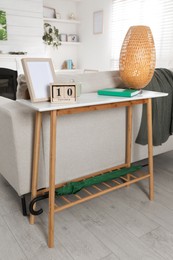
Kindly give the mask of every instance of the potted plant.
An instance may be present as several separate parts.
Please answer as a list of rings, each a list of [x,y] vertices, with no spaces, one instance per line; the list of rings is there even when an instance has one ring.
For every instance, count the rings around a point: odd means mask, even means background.
[[[42,38],[43,39],[45,44],[50,45],[51,45],[58,48],[59,45],[61,45],[59,33],[59,30],[54,26],[52,26],[48,23],[44,23],[44,34]]]

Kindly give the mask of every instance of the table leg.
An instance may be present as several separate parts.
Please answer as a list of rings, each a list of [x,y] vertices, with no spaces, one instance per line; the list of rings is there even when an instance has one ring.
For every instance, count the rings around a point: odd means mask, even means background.
[[[54,207],[55,201],[55,172],[56,154],[56,109],[55,111],[51,111],[50,118],[50,161],[49,184],[49,218],[48,237],[48,246],[51,248],[55,247],[54,246],[54,215],[55,211]]]
[[[34,141],[33,159],[32,174],[32,179],[31,196],[31,200],[36,197],[37,193],[38,174],[39,157],[40,147],[40,136],[41,126],[42,116],[40,112],[36,112],[35,123]],[[30,224],[34,224],[35,220],[35,216],[31,214],[30,215]],[[34,207],[35,209],[35,206]]]
[[[128,106],[127,109],[127,126],[126,128],[127,130],[126,139],[127,137],[126,142],[126,161],[127,167],[130,167],[131,165],[131,153],[132,137],[132,106]],[[130,176],[131,175],[127,174],[127,180],[130,181]],[[127,187],[129,186],[128,184]]]
[[[148,134],[148,152],[149,168],[150,179],[149,180],[149,196],[150,200],[153,200],[154,198],[154,184],[153,167],[153,148],[152,131],[152,100],[150,99],[148,99],[147,106],[147,118]]]

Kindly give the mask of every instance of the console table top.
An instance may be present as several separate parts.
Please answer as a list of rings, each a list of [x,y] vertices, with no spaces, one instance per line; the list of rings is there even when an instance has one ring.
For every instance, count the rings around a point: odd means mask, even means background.
[[[96,93],[89,93],[81,94],[81,96],[77,98],[77,102],[76,103],[62,104],[53,104],[47,101],[48,102],[37,102],[33,103],[29,100],[20,99],[16,101],[35,110],[41,112],[43,112],[55,110],[60,110],[72,108],[83,107],[97,105],[114,103],[130,101],[145,99],[161,97],[167,96],[168,94],[169,93],[158,92],[152,91],[142,90],[142,93],[137,95],[133,97],[125,97],[109,96],[99,95],[95,92]]]

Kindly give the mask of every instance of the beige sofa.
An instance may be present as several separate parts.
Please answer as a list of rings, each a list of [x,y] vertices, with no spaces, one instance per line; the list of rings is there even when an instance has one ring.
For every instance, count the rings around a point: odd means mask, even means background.
[[[125,129],[126,119],[125,108],[119,108],[105,111],[97,111],[60,117],[57,121],[57,155],[56,162],[57,168],[56,179],[56,183],[61,183],[94,172],[111,167],[124,162],[125,156]],[[21,196],[30,192],[31,188],[32,155],[33,147],[34,111],[24,106],[17,101],[15,101],[0,97],[0,120],[1,124],[0,131],[0,145],[1,149],[0,164],[0,172],[15,190]],[[118,86],[122,84],[118,71],[106,72],[64,75],[57,74],[57,81],[62,82],[74,80],[82,83],[82,93],[94,92],[101,88]],[[41,145],[39,175],[39,188],[48,186],[49,158],[49,114],[43,115],[43,124],[41,136]],[[141,115],[142,107],[139,105],[134,108],[133,119],[133,135],[132,158],[132,162],[147,158],[147,146],[143,146],[135,143],[141,120]],[[172,150],[173,144],[173,137],[171,136],[166,143],[160,146],[154,147],[154,155]]]

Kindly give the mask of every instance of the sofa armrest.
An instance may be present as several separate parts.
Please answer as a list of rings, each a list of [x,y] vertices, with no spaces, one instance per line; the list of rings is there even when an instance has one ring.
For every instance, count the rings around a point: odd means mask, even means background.
[[[17,192],[18,188],[18,173],[17,175],[18,170],[17,157],[14,136],[13,128],[12,117],[6,106],[13,103],[9,102],[2,102],[5,100],[0,100],[0,120],[1,124],[0,131],[0,145],[1,149],[0,164],[0,172],[3,176],[13,187]]]
[[[32,155],[33,147],[34,118],[35,113],[30,109],[15,101],[6,102],[7,100],[1,102],[0,98],[0,120],[1,124],[0,131],[0,145],[1,149],[0,164],[0,172],[3,176],[17,192],[19,196],[30,192],[31,186]],[[42,159],[42,165],[41,170],[43,171],[44,164]]]

